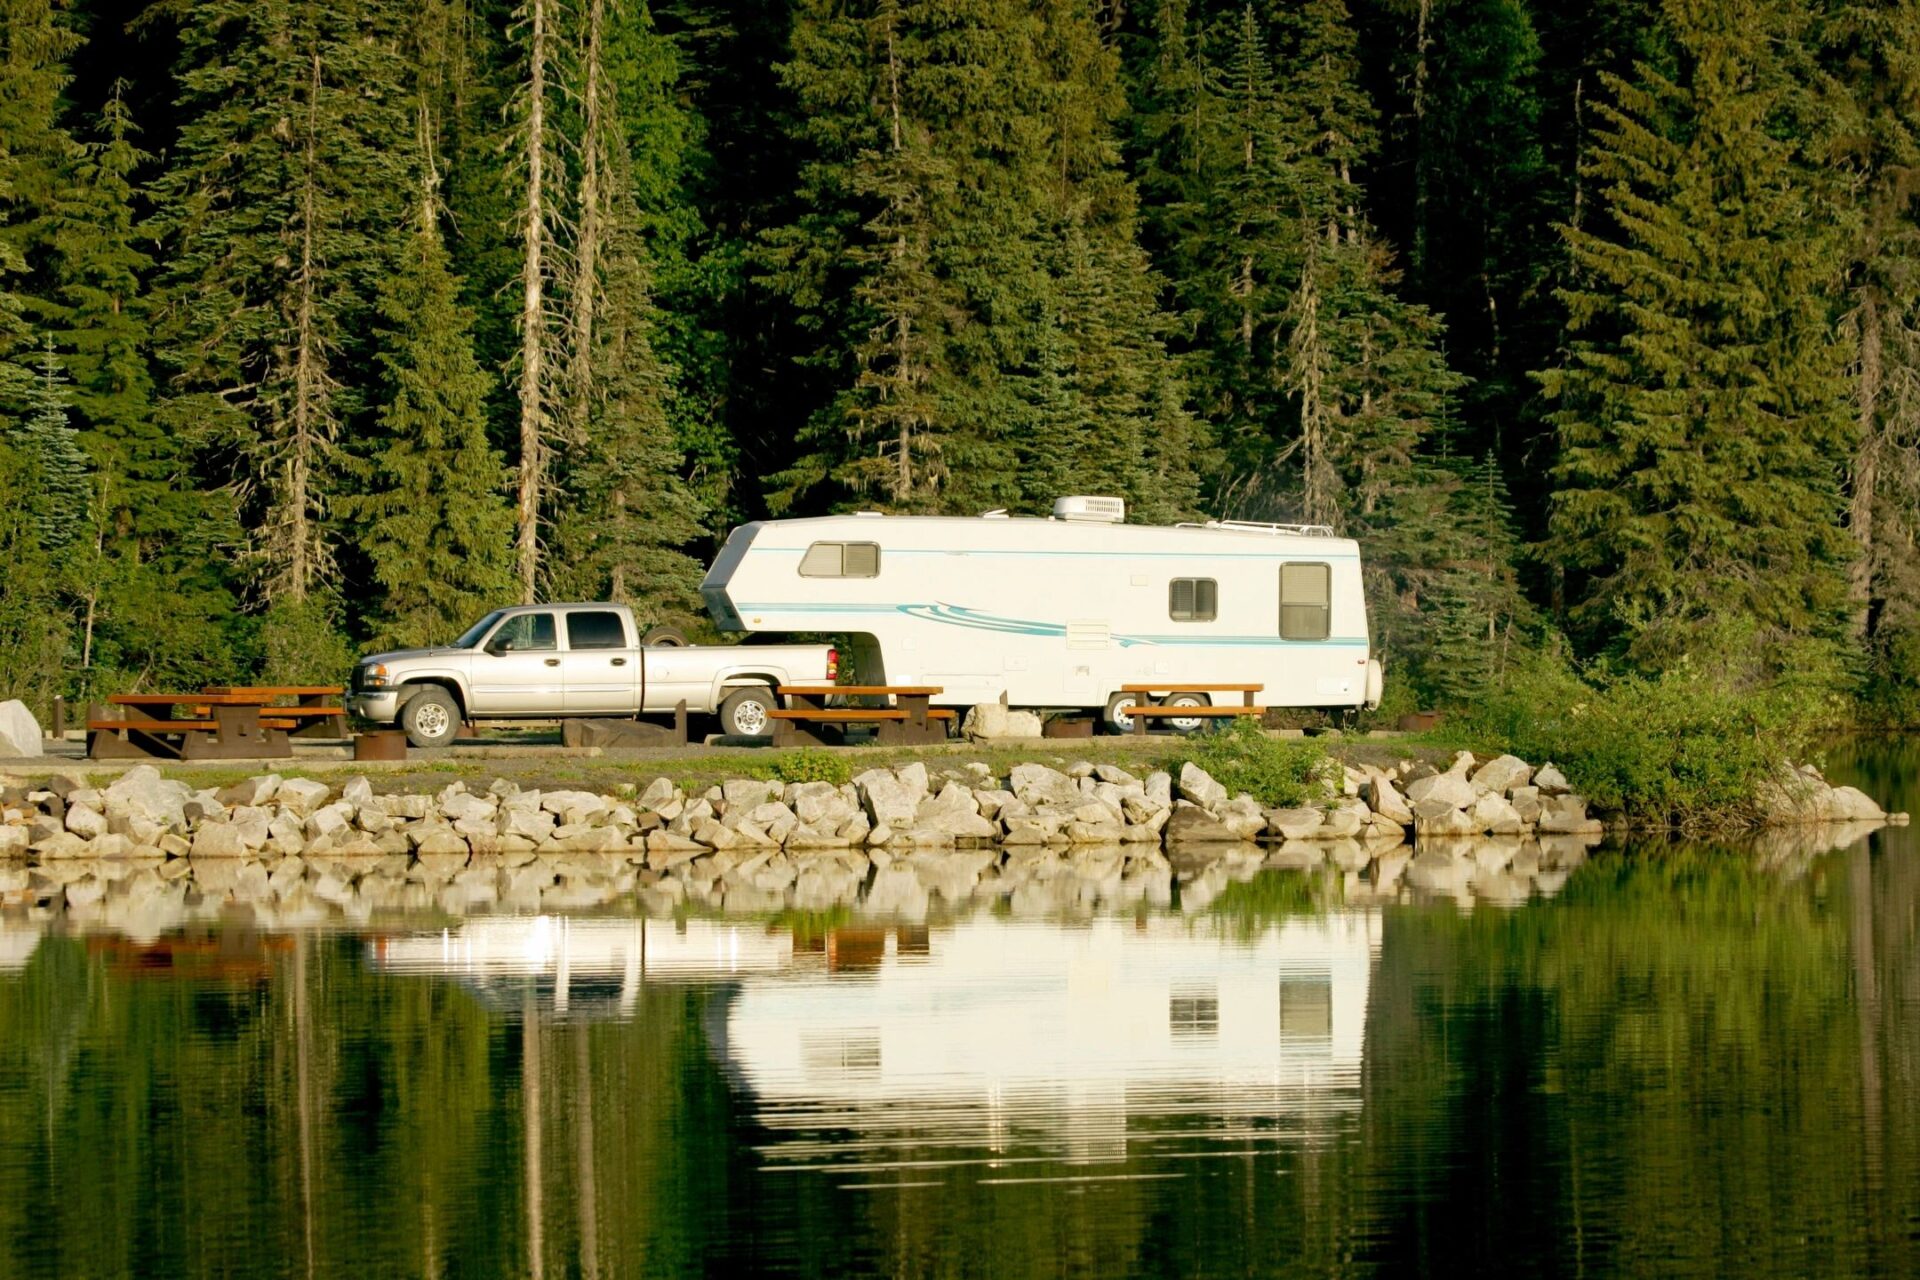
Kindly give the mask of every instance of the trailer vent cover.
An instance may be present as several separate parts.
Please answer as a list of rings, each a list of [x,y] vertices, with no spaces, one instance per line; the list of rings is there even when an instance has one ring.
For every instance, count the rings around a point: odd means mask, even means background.
[[[1053,517],[1060,520],[1105,523],[1123,523],[1125,516],[1124,499],[1107,496],[1065,496],[1057,499],[1053,508]]]

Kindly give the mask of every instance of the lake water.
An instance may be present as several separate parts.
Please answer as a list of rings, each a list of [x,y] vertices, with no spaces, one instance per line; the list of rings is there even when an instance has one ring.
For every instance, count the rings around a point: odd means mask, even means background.
[[[512,892],[464,909],[368,910],[340,876],[314,870],[295,907],[243,906],[211,879],[111,911],[133,888],[28,891],[0,912],[0,1277],[1496,1275],[1802,1277],[1920,1275],[1920,857],[1907,829],[1737,846],[1602,848],[1526,879],[1496,853],[1452,882],[1411,887],[1402,868],[1234,869],[1163,894],[994,895],[794,912],[648,914],[645,900],[548,887],[539,915],[511,910]],[[1920,745],[1867,749],[1834,769],[1892,807],[1920,810]]]

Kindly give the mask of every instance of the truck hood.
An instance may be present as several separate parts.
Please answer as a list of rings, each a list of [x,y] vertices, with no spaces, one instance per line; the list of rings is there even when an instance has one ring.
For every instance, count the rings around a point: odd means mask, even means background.
[[[376,663],[389,664],[427,659],[435,659],[470,656],[473,650],[447,646],[388,651],[366,655],[359,659],[357,665]]]

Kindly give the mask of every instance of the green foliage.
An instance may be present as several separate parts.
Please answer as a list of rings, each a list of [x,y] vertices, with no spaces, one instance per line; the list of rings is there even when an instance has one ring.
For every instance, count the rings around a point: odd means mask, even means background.
[[[68,621],[57,594],[54,561],[41,543],[39,528],[29,503],[9,502],[0,505],[0,636],[0,700],[18,698],[44,716],[54,693],[61,691],[61,667],[68,639]],[[28,490],[34,474],[33,463],[8,443],[0,440],[0,491],[17,494]]]
[[[1753,687],[1735,684],[1716,661],[1685,656],[1657,676],[1592,670],[1583,677],[1561,663],[1535,658],[1513,672],[1505,686],[1448,718],[1436,737],[1483,751],[1508,751],[1534,764],[1555,763],[1598,812],[1621,815],[1637,823],[1703,830],[1735,827],[1757,821],[1761,787],[1786,761],[1805,762],[1816,740],[1844,711],[1845,704],[1817,677]],[[1709,654],[1744,642],[1740,632],[1729,629],[1705,649]]]
[[[1248,881],[1230,881],[1206,908],[1210,916],[1223,922],[1231,935],[1243,939],[1257,938],[1278,924],[1304,917],[1320,917],[1341,904],[1341,881],[1328,874],[1264,869]]]
[[[1635,83],[1610,77],[1590,172],[1612,225],[1565,232],[1580,274],[1563,295],[1575,336],[1565,364],[1540,374],[1561,444],[1548,554],[1567,569],[1574,636],[1591,651],[1622,652],[1646,670],[1663,670],[1707,627],[1738,618],[1780,637],[1835,637],[1844,616],[1848,543],[1841,521],[1839,477],[1856,439],[1847,404],[1848,343],[1834,340],[1832,294],[1842,276],[1843,224],[1822,215],[1801,172],[1798,89],[1784,48],[1800,23],[1799,7],[1775,1],[1751,6],[1668,6],[1682,71],[1643,66]]]
[[[338,627],[333,612],[318,600],[282,601],[270,606],[259,621],[260,673],[265,684],[314,684],[345,685],[356,656],[356,649]]]
[[[416,232],[400,271],[390,282],[381,303],[380,358],[385,374],[366,494],[350,503],[360,521],[359,541],[382,593],[368,620],[374,642],[383,647],[412,647],[447,641],[472,620],[510,598],[512,517],[505,498],[506,469],[485,436],[484,401],[491,381],[475,362],[467,314],[460,306],[436,225],[427,221]]]
[[[1177,778],[1182,765],[1190,762],[1204,770],[1231,793],[1248,792],[1264,806],[1300,806],[1327,798],[1327,757],[1323,748],[1308,738],[1271,738],[1256,725],[1241,717],[1225,728],[1188,738],[1160,764]]]
[[[802,748],[781,753],[765,764],[756,766],[755,775],[784,783],[829,782],[837,786],[847,783],[852,777],[852,767],[848,756],[828,750],[812,748]]]

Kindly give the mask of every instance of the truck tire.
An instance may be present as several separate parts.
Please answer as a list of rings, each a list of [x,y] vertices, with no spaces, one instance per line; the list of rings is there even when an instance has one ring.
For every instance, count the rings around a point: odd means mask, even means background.
[[[764,685],[751,685],[736,689],[725,698],[718,710],[722,733],[732,736],[760,737],[771,735],[773,722],[769,713],[778,708],[778,700],[772,689]]]
[[[1108,700],[1101,721],[1108,732],[1115,734],[1130,734],[1133,729],[1133,718],[1126,713],[1126,709],[1133,706],[1151,702],[1151,698],[1131,693],[1115,693]]]
[[[423,748],[446,746],[454,740],[460,729],[461,717],[458,705],[451,693],[439,685],[426,685],[410,696],[401,707],[398,717],[400,727],[404,730],[411,745]]]
[[[642,644],[649,646],[684,647],[689,643],[683,632],[676,628],[662,625],[651,628],[642,637]]]

